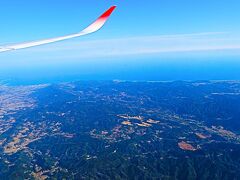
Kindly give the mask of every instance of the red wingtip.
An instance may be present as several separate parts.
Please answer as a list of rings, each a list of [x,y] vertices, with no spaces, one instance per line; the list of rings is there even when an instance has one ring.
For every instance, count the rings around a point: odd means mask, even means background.
[[[110,16],[117,6],[112,6],[112,7],[108,9],[105,13],[100,16],[99,18],[108,18]]]

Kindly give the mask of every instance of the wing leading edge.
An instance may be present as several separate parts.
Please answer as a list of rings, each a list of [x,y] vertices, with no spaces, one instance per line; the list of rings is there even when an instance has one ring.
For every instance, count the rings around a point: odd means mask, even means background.
[[[104,25],[114,10],[115,10],[116,6],[113,6],[110,8],[104,13],[94,22],[86,28],[80,32],[78,33],[68,35],[55,38],[48,39],[37,41],[29,42],[18,44],[6,46],[0,47],[0,52],[3,52],[15,50],[27,48],[42,45],[52,43],[69,39],[73,38],[78,37],[92,33],[93,33],[101,29]]]

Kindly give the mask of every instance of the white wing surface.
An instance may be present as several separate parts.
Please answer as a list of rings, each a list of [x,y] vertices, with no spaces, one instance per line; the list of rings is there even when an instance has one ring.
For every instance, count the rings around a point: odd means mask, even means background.
[[[6,46],[0,46],[0,52],[4,52],[9,51],[21,49],[28,48],[41,45],[52,43],[69,39],[82,36],[85,35],[96,32],[97,31],[102,28],[112,13],[116,7],[117,6],[113,6],[110,8],[104,13],[93,23],[83,30],[81,32],[64,36],[59,37],[55,38],[48,39],[37,41],[29,42],[18,44]]]

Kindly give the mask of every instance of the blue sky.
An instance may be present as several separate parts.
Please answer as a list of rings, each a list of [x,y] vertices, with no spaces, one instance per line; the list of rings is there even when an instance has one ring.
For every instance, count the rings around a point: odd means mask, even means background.
[[[239,22],[240,14],[240,2],[236,0],[164,0],[133,1],[87,0],[44,0],[38,1],[26,0],[22,1],[16,0],[1,0],[0,5],[1,28],[0,33],[0,45],[43,39],[78,32],[92,22],[104,11],[114,4],[118,7],[104,28],[100,31],[92,35],[58,43],[12,52],[0,54],[0,79],[13,79],[20,82],[26,80],[40,82],[45,82],[56,79],[60,80],[95,79],[118,79],[141,80],[185,80],[208,79],[240,79],[238,71],[240,67],[240,26]]]

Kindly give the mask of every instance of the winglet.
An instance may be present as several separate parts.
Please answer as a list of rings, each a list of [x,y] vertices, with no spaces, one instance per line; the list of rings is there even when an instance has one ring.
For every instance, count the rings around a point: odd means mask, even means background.
[[[98,18],[100,19],[106,18],[110,17],[110,16],[117,6],[113,6],[110,8],[104,13]]]
[[[113,6],[111,7],[104,13],[93,23],[81,32],[84,34],[87,34],[98,31],[98,30],[102,28],[110,16],[117,6]]]

